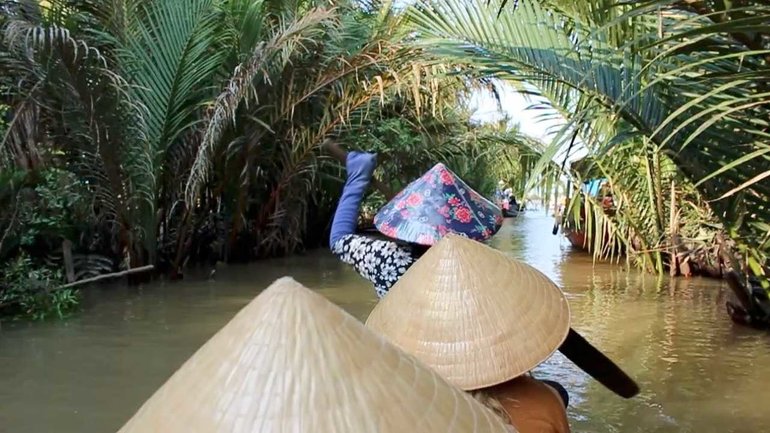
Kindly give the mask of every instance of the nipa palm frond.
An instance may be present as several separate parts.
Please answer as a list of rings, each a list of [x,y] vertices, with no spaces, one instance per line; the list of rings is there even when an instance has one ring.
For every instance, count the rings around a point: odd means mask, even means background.
[[[312,44],[312,38],[324,29],[322,25],[331,21],[334,16],[332,11],[317,9],[298,20],[277,29],[271,39],[258,45],[247,62],[237,66],[225,89],[218,97],[206,120],[206,129],[185,188],[187,203],[193,203],[200,187],[206,180],[211,162],[210,157],[225,128],[234,121],[236,111],[248,95],[254,93],[254,86],[259,82],[270,86],[270,77],[288,65],[294,52],[301,51],[299,44]]]

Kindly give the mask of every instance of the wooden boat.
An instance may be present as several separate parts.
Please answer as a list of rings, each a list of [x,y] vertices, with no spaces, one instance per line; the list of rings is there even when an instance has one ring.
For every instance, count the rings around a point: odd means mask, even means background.
[[[593,240],[587,239],[586,233],[584,229],[576,229],[568,227],[564,227],[563,231],[564,235],[568,240],[572,246],[578,249],[590,252],[593,250]],[[605,239],[604,243],[607,244],[611,241],[609,233],[604,234]]]
[[[514,218],[518,216],[518,215],[522,210],[519,204],[517,203],[513,203],[509,205],[508,209],[502,208],[504,218]]]
[[[589,250],[588,246],[586,243],[586,235],[584,230],[577,230],[570,228],[566,227],[562,230],[565,236],[573,247],[587,251]]]
[[[593,248],[593,241],[587,236],[585,228],[585,209],[582,208],[582,203],[580,203],[581,208],[580,213],[580,224],[581,228],[577,228],[578,224],[574,220],[574,216],[570,215],[566,217],[562,223],[562,232],[571,244],[575,248],[591,252]],[[601,179],[592,179],[584,183],[581,194],[589,194],[594,197],[598,197],[602,192],[602,187],[607,180]],[[614,215],[614,204],[610,195],[604,198],[607,202],[603,204],[605,214],[610,215]],[[611,241],[610,233],[603,233],[605,246]],[[568,197],[564,209],[569,209],[570,200]]]

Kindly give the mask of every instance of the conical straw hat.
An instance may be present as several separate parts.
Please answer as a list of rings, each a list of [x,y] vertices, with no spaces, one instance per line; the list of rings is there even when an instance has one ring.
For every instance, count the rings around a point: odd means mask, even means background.
[[[195,353],[139,410],[119,432],[206,433],[312,433],[499,432],[513,431],[495,415],[467,394],[444,381],[437,374],[370,331],[354,318],[321,296],[305,288],[291,278],[279,279],[250,303]]]
[[[486,240],[495,234],[502,223],[502,210],[475,191],[443,164],[438,163],[422,176],[411,183],[398,194],[377,213],[373,221],[379,231],[389,237],[408,242],[432,246],[448,233],[455,233],[477,240]]]
[[[569,330],[570,314],[567,301],[561,290],[543,274],[527,264],[510,258],[484,244],[454,235],[448,235],[433,247],[405,273],[370,314],[366,325],[384,336],[394,344],[435,369],[450,382],[466,390],[480,389],[505,382],[530,370],[549,357],[564,341]]]

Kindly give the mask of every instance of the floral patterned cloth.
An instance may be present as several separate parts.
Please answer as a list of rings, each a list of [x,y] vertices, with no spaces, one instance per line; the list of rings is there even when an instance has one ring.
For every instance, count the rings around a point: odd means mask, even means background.
[[[380,240],[362,235],[351,234],[341,237],[332,247],[332,252],[343,262],[352,265],[357,272],[366,279],[373,283],[377,295],[380,299],[385,296],[390,288],[406,271],[416,260],[412,250],[409,246],[400,245],[394,241]]]
[[[449,232],[466,236],[472,239],[482,241],[491,237],[500,227],[503,217],[500,209],[471,188],[443,164],[439,163],[421,177],[410,184],[379,211],[373,221],[380,232],[392,238],[423,245],[433,245]]]

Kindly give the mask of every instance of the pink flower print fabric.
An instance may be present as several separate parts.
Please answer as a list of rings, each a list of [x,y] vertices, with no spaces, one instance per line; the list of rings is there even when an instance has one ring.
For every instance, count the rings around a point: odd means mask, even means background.
[[[448,233],[456,233],[478,241],[483,241],[494,235],[502,222],[503,217],[500,209],[471,188],[443,164],[439,163],[419,178],[410,184],[379,211],[374,220],[375,225],[381,233],[392,238],[423,245],[433,245]]]

